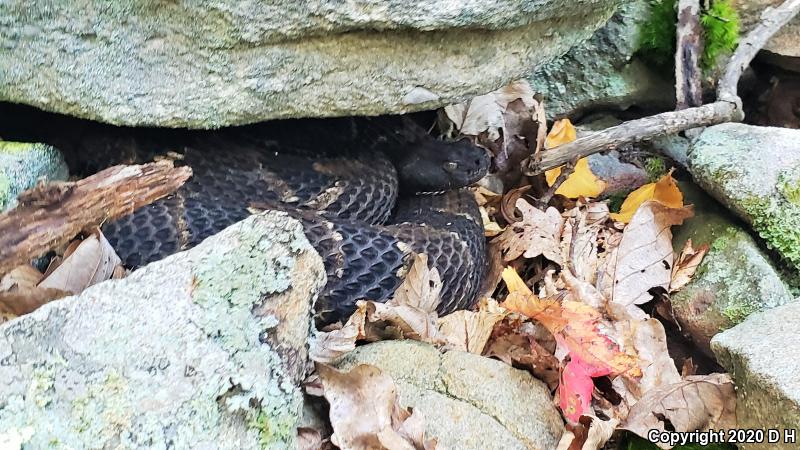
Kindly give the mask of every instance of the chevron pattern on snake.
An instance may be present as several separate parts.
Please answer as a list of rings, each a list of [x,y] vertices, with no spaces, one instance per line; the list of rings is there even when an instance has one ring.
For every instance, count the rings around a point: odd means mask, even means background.
[[[105,234],[127,266],[136,267],[196,245],[209,236],[242,219],[256,209],[279,209],[302,221],[307,237],[324,259],[328,281],[316,304],[318,322],[327,323],[347,318],[359,299],[386,301],[408,273],[412,252],[428,253],[430,266],[438,269],[443,279],[441,314],[473,306],[485,271],[485,246],[482,223],[472,193],[459,189],[476,181],[486,173],[489,163],[485,151],[465,141],[445,142],[431,136],[410,119],[395,117],[284,121],[214,132],[189,132],[158,139],[127,140],[143,160],[170,149],[177,163],[192,166],[194,176],[175,195],[162,199],[102,228]],[[426,194],[430,191],[446,191],[438,194]]]

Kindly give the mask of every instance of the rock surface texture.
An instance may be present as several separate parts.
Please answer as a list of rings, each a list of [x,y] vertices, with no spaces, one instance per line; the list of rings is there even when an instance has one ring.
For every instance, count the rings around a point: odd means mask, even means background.
[[[695,248],[706,243],[711,247],[690,283],[671,296],[673,309],[682,328],[689,333],[698,347],[712,357],[710,342],[713,336],[742,322],[751,314],[788,303],[794,300],[789,290],[762,250],[741,224],[720,205],[691,183],[681,182],[680,188],[684,195],[685,203],[694,204],[695,215],[675,230],[673,242],[676,252],[680,251],[686,241],[690,238]]]
[[[0,100],[29,104],[47,110],[118,124],[210,128],[288,117],[385,114],[430,109],[483,94],[530,73],[533,67],[558,57],[606,22],[618,0],[473,0],[463,1],[423,0],[293,1],[254,2],[199,0],[191,3],[162,0],[132,2],[85,1],[79,8],[71,1],[0,2]]]
[[[800,17],[796,17],[779,31],[775,36],[774,35],[763,49],[782,56],[800,57]],[[732,3],[736,8],[740,15],[742,22],[742,34],[748,32],[758,24],[762,13],[766,7],[781,5],[782,0],[733,0]]]
[[[800,429],[800,348],[797,344],[797,333],[800,328],[800,302],[789,304],[753,315],[739,325],[716,336],[711,343],[718,360],[731,374],[737,387],[737,427],[743,429]],[[797,442],[785,442],[782,437],[778,443],[739,446],[740,450],[766,448],[780,450],[798,449]]]
[[[540,67],[529,79],[533,88],[544,95],[546,110],[550,117],[577,114],[601,108],[625,109],[634,104],[643,105],[671,105],[674,101],[674,90],[668,76],[666,80],[645,63],[634,56],[639,47],[642,28],[650,13],[649,1],[645,0],[627,1],[603,28],[598,30],[592,38],[570,50],[566,55]]]
[[[9,209],[16,205],[18,195],[22,192],[35,186],[38,180],[54,181],[59,180],[66,180],[68,176],[68,170],[62,154],[53,147],[43,144],[12,142],[0,140],[0,212]]]
[[[800,130],[752,126],[731,123],[709,127],[693,142],[689,157],[689,168],[696,182],[750,225],[766,242],[769,247],[775,250],[795,269],[800,269]]]
[[[471,450],[491,448],[541,450],[556,448],[563,429],[563,422],[552,402],[551,396],[546,386],[526,372],[518,370],[498,361],[465,352],[453,351],[443,354],[432,346],[412,341],[384,341],[360,347],[346,356],[338,365],[339,369],[348,370],[360,364],[368,364],[376,366],[393,378],[397,386],[401,404],[406,407],[410,406],[424,415],[427,434],[438,439],[439,444],[445,448]]]
[[[100,283],[77,296],[50,303],[31,314],[3,324],[0,329],[0,443],[22,444],[24,448],[49,448],[54,442],[65,448],[294,449],[295,424],[301,411],[302,395],[297,386],[305,372],[311,303],[324,282],[323,262],[306,240],[300,224],[281,213],[272,212],[247,218],[192,249],[144,267],[124,279]]]

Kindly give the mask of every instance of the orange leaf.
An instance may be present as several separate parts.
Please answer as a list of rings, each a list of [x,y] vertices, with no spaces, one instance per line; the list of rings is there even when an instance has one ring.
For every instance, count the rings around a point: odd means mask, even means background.
[[[569,119],[563,119],[555,122],[547,136],[545,143],[545,149],[549,149],[572,142],[572,141],[576,140],[576,130]]]
[[[652,200],[660,203],[671,208],[681,208],[683,205],[683,196],[675,181],[671,176],[672,170],[657,182],[644,185],[630,193],[623,203],[619,213],[613,213],[609,215],[618,222],[628,223],[638,209],[644,202]]]

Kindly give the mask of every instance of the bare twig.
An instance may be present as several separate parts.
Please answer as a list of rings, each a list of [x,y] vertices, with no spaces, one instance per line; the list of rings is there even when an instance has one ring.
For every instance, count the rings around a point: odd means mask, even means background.
[[[733,121],[740,121],[744,118],[741,99],[737,96],[737,85],[740,77],[757,53],[776,32],[800,12],[800,0],[787,0],[776,8],[768,8],[762,15],[762,22],[742,40],[731,58],[719,83],[716,102],[693,108],[659,114],[641,119],[629,121],[579,139],[551,150],[542,152],[540,162],[529,160],[524,163],[524,173],[529,176],[535,175],[575,159],[623,145],[647,140],[657,136],[683,131],[688,129]]]
[[[77,182],[55,183],[41,186],[22,193],[17,207],[0,215],[0,275],[69,241],[83,230],[98,226],[104,222],[129,214],[135,210],[175,191],[191,176],[191,169],[187,167],[174,168],[172,162],[165,160],[142,165],[114,166]]]
[[[678,17],[676,34],[677,48],[675,55],[675,67],[676,109],[679,110],[702,105],[702,94],[699,58],[702,47],[702,33],[699,18],[699,0],[680,0],[678,4]]]
[[[575,167],[575,161],[570,161],[569,163],[565,164],[560,173],[554,182],[542,196],[538,199],[541,209],[545,210],[551,199],[552,199],[556,192],[574,171]]]

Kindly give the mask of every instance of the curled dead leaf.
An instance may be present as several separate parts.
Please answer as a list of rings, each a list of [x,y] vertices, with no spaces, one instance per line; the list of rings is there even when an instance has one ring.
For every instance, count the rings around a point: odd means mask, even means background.
[[[680,382],[662,386],[647,392],[632,408],[623,428],[646,438],[649,430],[657,429],[683,432],[687,431],[736,428],[736,397],[733,383],[727,374],[713,374],[701,376],[691,376]],[[662,448],[670,448],[664,444],[657,444]]]
[[[673,266],[669,288],[670,293],[676,292],[690,282],[695,272],[701,263],[704,257],[709,250],[708,244],[705,244],[696,249],[693,248],[691,239],[688,239],[685,244],[681,252],[676,259]]]
[[[342,372],[324,364],[316,364],[317,371],[324,390],[324,395],[330,405],[330,421],[334,431],[330,441],[339,448],[356,450],[363,449],[368,450],[384,448],[391,450],[400,449],[435,449],[435,441],[425,440],[423,422],[416,412],[410,412],[400,405],[394,381],[377,367],[364,364],[355,367],[348,372]]]

